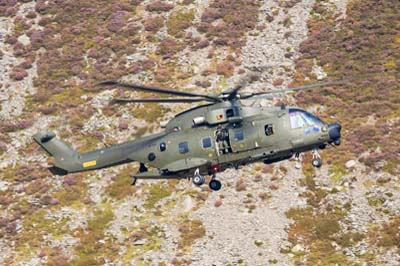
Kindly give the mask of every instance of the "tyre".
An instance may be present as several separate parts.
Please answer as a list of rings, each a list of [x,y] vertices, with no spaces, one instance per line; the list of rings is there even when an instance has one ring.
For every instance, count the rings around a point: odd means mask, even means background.
[[[192,181],[196,186],[200,186],[205,183],[205,179],[204,176],[198,175],[194,175],[192,179]]]
[[[222,185],[222,183],[218,180],[213,179],[213,180],[210,181],[209,185],[210,189],[215,190],[213,191],[217,191],[221,189]]]
[[[312,165],[317,168],[320,168],[322,165],[322,160],[318,158],[317,159],[313,159],[312,161]]]

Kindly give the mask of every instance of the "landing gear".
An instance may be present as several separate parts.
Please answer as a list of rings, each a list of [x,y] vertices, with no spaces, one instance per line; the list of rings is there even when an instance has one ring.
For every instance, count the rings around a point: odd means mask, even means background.
[[[215,190],[213,191],[217,191],[221,189],[222,185],[220,181],[215,179],[212,179],[209,184],[210,189]]]
[[[194,175],[192,179],[192,181],[196,186],[200,186],[204,184],[205,182],[205,177],[201,175]]]
[[[222,185],[222,184],[218,179],[217,181],[216,177],[215,173],[214,173],[211,178],[211,180],[209,184],[209,188],[214,191],[217,191],[221,189]]]
[[[312,165],[317,168],[320,168],[322,165],[322,160],[319,158],[314,159],[312,161]]]
[[[205,181],[205,177],[201,175],[199,169],[196,169],[192,178],[192,182],[197,186],[200,186],[204,184],[206,180]],[[216,180],[216,178],[215,173],[214,173],[211,178],[211,181],[209,182],[209,186],[211,190],[216,191],[220,190],[222,186],[221,182],[218,180]]]
[[[148,170],[148,168],[142,163],[140,163],[139,172],[140,173],[147,172]]]
[[[136,177],[133,175],[129,175],[132,179],[132,181],[131,186],[135,186],[136,185],[137,177]]]
[[[317,168],[320,168],[322,165],[322,160],[317,150],[314,150],[313,153],[312,165]]]
[[[204,184],[205,182],[205,177],[201,175],[200,174],[199,169],[196,169],[196,170],[192,179],[192,181],[196,186],[200,186]]]

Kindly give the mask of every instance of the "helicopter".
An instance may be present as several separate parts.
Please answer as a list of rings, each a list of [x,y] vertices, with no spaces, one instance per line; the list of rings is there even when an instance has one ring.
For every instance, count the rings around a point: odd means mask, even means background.
[[[184,111],[178,114],[166,123],[162,123],[163,132],[84,153],[78,153],[62,140],[58,139],[53,131],[42,131],[34,135],[33,139],[51,156],[55,157],[54,164],[48,168],[53,175],[62,175],[104,168],[139,161],[139,168],[137,173],[130,175],[133,179],[132,186],[139,179],[191,179],[195,186],[200,186],[206,183],[206,175],[210,175],[209,188],[216,191],[221,189],[222,183],[216,177],[217,173],[233,167],[237,169],[240,166],[259,161],[269,164],[289,159],[307,151],[313,151],[312,166],[321,168],[322,162],[317,150],[341,144],[341,125],[337,122],[327,124],[316,116],[296,106],[245,106],[240,101],[250,99],[269,98],[273,95],[319,87],[345,84],[345,81],[330,81],[290,88],[249,93],[241,92],[242,84],[219,94],[201,94],[126,83],[114,80],[98,83],[102,86],[120,87],[131,90],[177,96],[173,98],[145,98],[141,99],[123,98],[114,98],[111,103],[183,103],[208,102]]]

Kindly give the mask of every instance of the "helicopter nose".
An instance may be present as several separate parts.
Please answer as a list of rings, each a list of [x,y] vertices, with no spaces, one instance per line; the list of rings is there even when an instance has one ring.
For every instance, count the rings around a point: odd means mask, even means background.
[[[335,141],[340,141],[341,135],[341,125],[338,123],[332,123],[328,125],[328,130],[329,136],[331,140],[337,142]]]

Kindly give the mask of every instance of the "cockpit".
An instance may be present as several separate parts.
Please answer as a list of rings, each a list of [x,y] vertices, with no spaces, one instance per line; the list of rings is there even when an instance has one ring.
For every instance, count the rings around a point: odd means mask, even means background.
[[[290,124],[292,129],[300,128],[309,126],[318,125],[323,125],[324,123],[322,120],[315,116],[303,110],[295,108],[290,108],[289,111]]]

